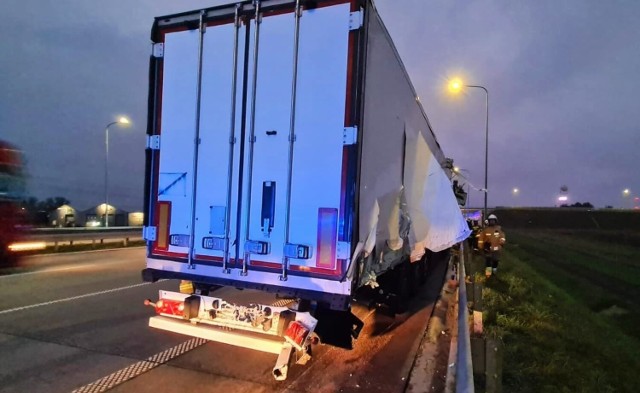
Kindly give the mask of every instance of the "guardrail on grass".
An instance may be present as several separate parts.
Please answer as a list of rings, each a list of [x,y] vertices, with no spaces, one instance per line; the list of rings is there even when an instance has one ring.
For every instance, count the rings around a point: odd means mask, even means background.
[[[471,351],[469,321],[469,315],[467,302],[465,262],[466,255],[465,248],[465,242],[461,242],[460,247],[458,266],[458,328],[458,336],[456,360],[456,393],[474,393],[473,371]]]

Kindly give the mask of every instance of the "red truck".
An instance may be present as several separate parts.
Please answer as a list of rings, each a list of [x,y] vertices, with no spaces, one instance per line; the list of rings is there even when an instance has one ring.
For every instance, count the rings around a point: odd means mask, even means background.
[[[15,251],[15,246],[21,238],[19,229],[23,221],[19,205],[19,201],[24,192],[24,178],[22,154],[18,148],[7,142],[0,140],[0,267],[7,266],[17,263],[17,254]]]

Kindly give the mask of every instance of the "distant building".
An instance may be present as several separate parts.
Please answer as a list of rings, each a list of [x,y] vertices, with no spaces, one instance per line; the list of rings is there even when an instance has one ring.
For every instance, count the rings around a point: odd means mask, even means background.
[[[50,226],[55,227],[72,227],[76,226],[76,218],[77,214],[76,209],[69,205],[66,204],[59,207],[55,210],[49,213],[48,218],[48,222]]]
[[[112,205],[108,205],[108,210],[106,204],[101,204],[81,212],[76,220],[78,226],[95,227],[105,226],[105,216],[108,216],[108,227],[119,226],[127,226],[128,224],[129,212],[118,209]]]
[[[131,226],[143,226],[144,220],[144,213],[142,212],[132,212],[128,214],[128,225]]]

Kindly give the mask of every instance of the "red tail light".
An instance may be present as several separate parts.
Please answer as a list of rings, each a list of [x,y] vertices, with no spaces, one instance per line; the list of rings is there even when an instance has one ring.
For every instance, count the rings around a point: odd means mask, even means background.
[[[286,340],[288,341],[298,349],[302,349],[302,345],[306,339],[309,333],[309,329],[304,326],[303,324],[298,321],[292,321],[289,325],[284,335]]]
[[[166,314],[171,315],[182,316],[184,309],[184,302],[176,300],[161,299],[156,302],[155,308],[157,314]]]

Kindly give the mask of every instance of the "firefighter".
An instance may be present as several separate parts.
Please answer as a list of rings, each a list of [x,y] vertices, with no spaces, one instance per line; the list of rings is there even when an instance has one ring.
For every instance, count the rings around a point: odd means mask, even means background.
[[[497,273],[501,250],[506,241],[505,235],[498,223],[497,217],[493,214],[488,216],[487,225],[480,233],[478,240],[478,249],[484,251],[485,259],[485,273],[486,277],[490,277],[493,274]]]

